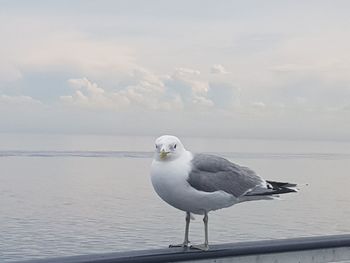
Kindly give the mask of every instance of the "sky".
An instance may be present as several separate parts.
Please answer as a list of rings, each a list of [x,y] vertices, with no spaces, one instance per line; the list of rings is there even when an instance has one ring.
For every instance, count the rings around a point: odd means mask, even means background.
[[[349,1],[268,1],[251,0],[231,1],[180,0],[120,1],[15,1],[0,0],[0,133],[52,133],[142,135],[174,134],[181,136],[208,136],[238,138],[303,139],[350,140],[350,30]]]

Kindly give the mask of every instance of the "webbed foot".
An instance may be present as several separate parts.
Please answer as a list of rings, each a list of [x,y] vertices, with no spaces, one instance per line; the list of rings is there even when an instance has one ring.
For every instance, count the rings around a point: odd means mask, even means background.
[[[179,247],[186,248],[190,247],[189,242],[187,243],[183,242],[185,243],[177,244],[171,244],[170,243],[169,248],[175,248]]]
[[[208,251],[209,249],[209,245],[207,244],[201,244],[197,245],[192,245],[191,244],[190,249],[195,249],[203,251]]]

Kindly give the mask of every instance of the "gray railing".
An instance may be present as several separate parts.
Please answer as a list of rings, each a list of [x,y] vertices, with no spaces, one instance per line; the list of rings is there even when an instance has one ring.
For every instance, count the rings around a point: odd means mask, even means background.
[[[173,248],[123,252],[103,254],[84,255],[78,256],[22,261],[28,263],[116,263],[123,262],[127,263],[150,262],[215,262],[215,260],[220,260],[220,262],[315,262],[350,262],[350,234],[344,235],[322,236],[285,239],[244,242],[214,245],[211,246],[209,251],[201,251],[189,249]]]

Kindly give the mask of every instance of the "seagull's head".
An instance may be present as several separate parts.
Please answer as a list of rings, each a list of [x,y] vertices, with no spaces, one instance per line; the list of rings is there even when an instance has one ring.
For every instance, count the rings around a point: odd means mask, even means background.
[[[181,155],[185,150],[184,146],[178,138],[174,136],[168,135],[164,135],[156,139],[155,144],[155,159],[159,160],[160,161],[168,161],[176,159],[181,156]]]

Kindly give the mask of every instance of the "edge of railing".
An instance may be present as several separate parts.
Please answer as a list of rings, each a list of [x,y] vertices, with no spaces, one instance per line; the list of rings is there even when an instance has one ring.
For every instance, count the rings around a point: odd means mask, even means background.
[[[338,248],[345,247],[350,247],[350,234],[344,235],[318,236],[271,240],[254,241],[211,245],[209,251],[200,251],[191,249],[173,248],[156,249],[133,251],[120,252],[101,254],[96,254],[75,256],[43,259],[37,259],[22,261],[20,263],[116,263],[123,262],[127,263],[152,262],[158,263],[165,262],[179,262],[183,261],[207,259],[256,255],[273,253],[277,253],[324,249]]]

